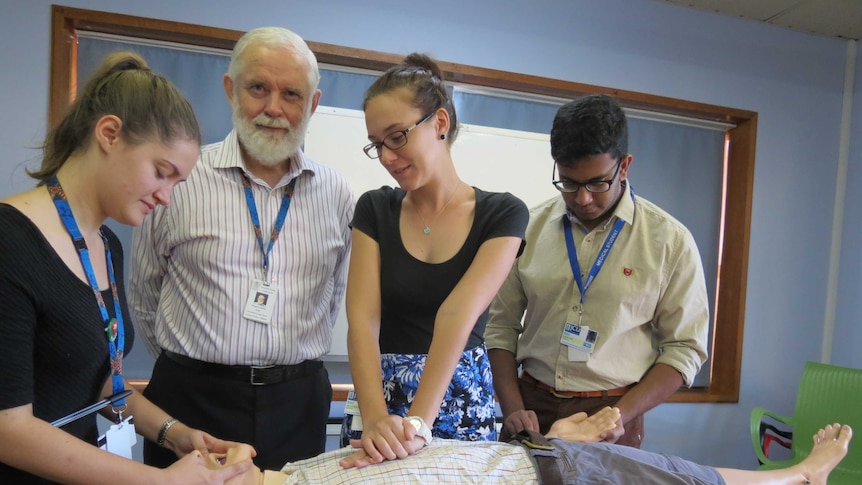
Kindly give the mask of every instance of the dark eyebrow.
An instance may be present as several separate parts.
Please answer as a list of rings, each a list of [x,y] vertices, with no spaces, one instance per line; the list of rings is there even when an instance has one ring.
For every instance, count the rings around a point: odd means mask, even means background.
[[[402,131],[404,131],[404,129],[399,130],[393,129],[401,122],[397,122],[391,124],[382,130],[387,135],[384,135],[384,138],[395,132]],[[378,142],[374,142],[373,138],[375,138],[369,134],[368,139],[368,140],[373,142],[376,143],[380,143]]]

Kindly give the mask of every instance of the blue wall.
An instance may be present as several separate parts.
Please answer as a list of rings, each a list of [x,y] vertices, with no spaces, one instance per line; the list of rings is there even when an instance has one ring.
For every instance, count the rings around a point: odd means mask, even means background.
[[[860,303],[862,299],[862,234],[859,227],[862,222],[862,195],[856,188],[862,186],[862,136],[860,130],[862,126],[862,52],[857,48],[855,59],[856,67],[854,89],[855,106],[851,123],[851,133],[856,133],[855,137],[851,136],[849,163],[847,174],[847,192],[843,218],[844,222],[837,302],[835,333],[833,341],[833,364],[857,368],[862,368],[862,353],[859,349],[859,345],[862,341],[862,325],[859,325]]]
[[[646,449],[680,455],[706,464],[751,468],[756,465],[746,434],[751,407],[760,405],[790,415],[803,362],[821,358],[837,171],[847,43],[648,0],[536,0],[528,3],[515,0],[444,0],[416,3],[375,0],[321,0],[317,1],[249,0],[242,2],[215,0],[120,2],[113,0],[67,0],[65,5],[240,30],[272,23],[290,28],[309,40],[388,52],[425,51],[441,60],[611,87],[755,111],[759,117],[741,394],[739,404],[664,404],[647,414]],[[39,159],[35,147],[43,136],[47,113],[51,0],[5,0],[0,6],[0,99],[1,197],[30,186],[21,164]],[[832,362],[862,368],[862,358],[855,350],[862,342],[862,333],[855,321],[862,295],[862,257],[859,253],[862,197],[851,189],[862,184],[862,136],[851,143]],[[862,62],[856,54],[855,99],[862,99]],[[853,110],[853,126],[862,126],[862,107]]]

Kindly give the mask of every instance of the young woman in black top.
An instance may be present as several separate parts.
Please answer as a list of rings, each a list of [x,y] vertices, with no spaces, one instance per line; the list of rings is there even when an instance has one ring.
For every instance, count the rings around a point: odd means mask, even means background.
[[[373,460],[404,458],[426,444],[432,436],[469,440],[496,440],[493,386],[483,336],[488,307],[520,251],[529,214],[525,205],[512,194],[486,192],[465,183],[457,174],[450,150],[458,131],[456,114],[438,66],[426,56],[412,53],[400,64],[389,69],[368,90],[363,105],[370,144],[363,151],[381,164],[399,185],[366,192],[357,203],[353,224],[353,243],[347,287],[348,353],[360,416],[348,415],[343,426],[342,440],[361,438],[361,446]]]
[[[102,223],[109,217],[123,224],[136,225],[157,205],[169,203],[172,188],[189,174],[199,154],[200,131],[191,106],[168,80],[151,72],[142,58],[130,53],[118,53],[108,56],[65,115],[46,137],[41,169],[29,174],[39,181],[36,188],[0,200],[0,316],[0,472],[0,483],[134,484],[139,483],[187,484],[222,483],[252,466],[248,459],[224,470],[208,470],[204,458],[209,452],[224,452],[231,444],[177,422],[136,392],[101,411],[109,419],[132,416],[137,432],[185,457],[169,469],[156,469],[95,447],[98,431],[94,413],[59,427],[50,423],[131,386],[122,379],[122,357],[132,346],[134,334],[125,301],[121,246],[116,236]]]

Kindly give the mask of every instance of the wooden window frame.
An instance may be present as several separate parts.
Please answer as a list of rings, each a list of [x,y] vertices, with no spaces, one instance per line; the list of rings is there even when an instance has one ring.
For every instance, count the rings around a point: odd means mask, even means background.
[[[585,94],[604,93],[612,95],[625,107],[678,115],[704,120],[733,123],[735,127],[727,131],[728,144],[720,253],[711,355],[710,383],[706,387],[689,389],[681,388],[668,402],[738,402],[744,325],[757,123],[756,112],[561,80],[447,62],[437,61],[446,79],[455,82],[569,99]],[[53,5],[52,14],[49,120],[51,127],[58,121],[77,91],[77,46],[76,31],[81,30],[230,50],[244,32],[198,25]],[[308,45],[321,63],[381,71],[403,60],[401,55],[308,41]],[[339,389],[334,398],[345,398],[346,389]],[[145,385],[146,380],[134,384]]]

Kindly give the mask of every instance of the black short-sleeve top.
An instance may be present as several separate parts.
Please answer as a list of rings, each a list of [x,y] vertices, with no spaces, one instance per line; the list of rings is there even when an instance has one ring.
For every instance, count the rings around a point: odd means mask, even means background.
[[[110,372],[107,342],[105,328],[93,290],[70,270],[30,219],[12,206],[0,204],[0,293],[0,380],[0,410],[32,403],[34,416],[50,422],[97,401]],[[134,331],[124,297],[122,246],[115,234],[104,226],[100,229],[106,236],[111,253],[123,317],[126,355],[134,343]],[[96,415],[92,415],[66,425],[63,429],[80,438],[95,444],[97,436]],[[110,317],[115,316],[112,292],[109,288],[101,293]],[[4,465],[0,465],[0,483],[6,483],[2,478]],[[91,258],[104,256],[91,253]]]
[[[508,193],[487,192],[474,188],[476,202],[473,224],[463,245],[456,255],[446,262],[433,264],[418,260],[407,251],[401,240],[399,219],[405,192],[399,188],[383,187],[365,193],[358,200],[352,226],[375,240],[379,245],[381,264],[381,311],[380,352],[385,353],[426,354],[430,348],[437,311],[468,269],[482,244],[487,240],[499,237],[516,237],[522,240],[520,253],[523,248],[525,231],[529,216],[526,206],[520,199]],[[470,349],[484,342],[483,334],[488,315],[487,307],[474,326],[464,349]]]

